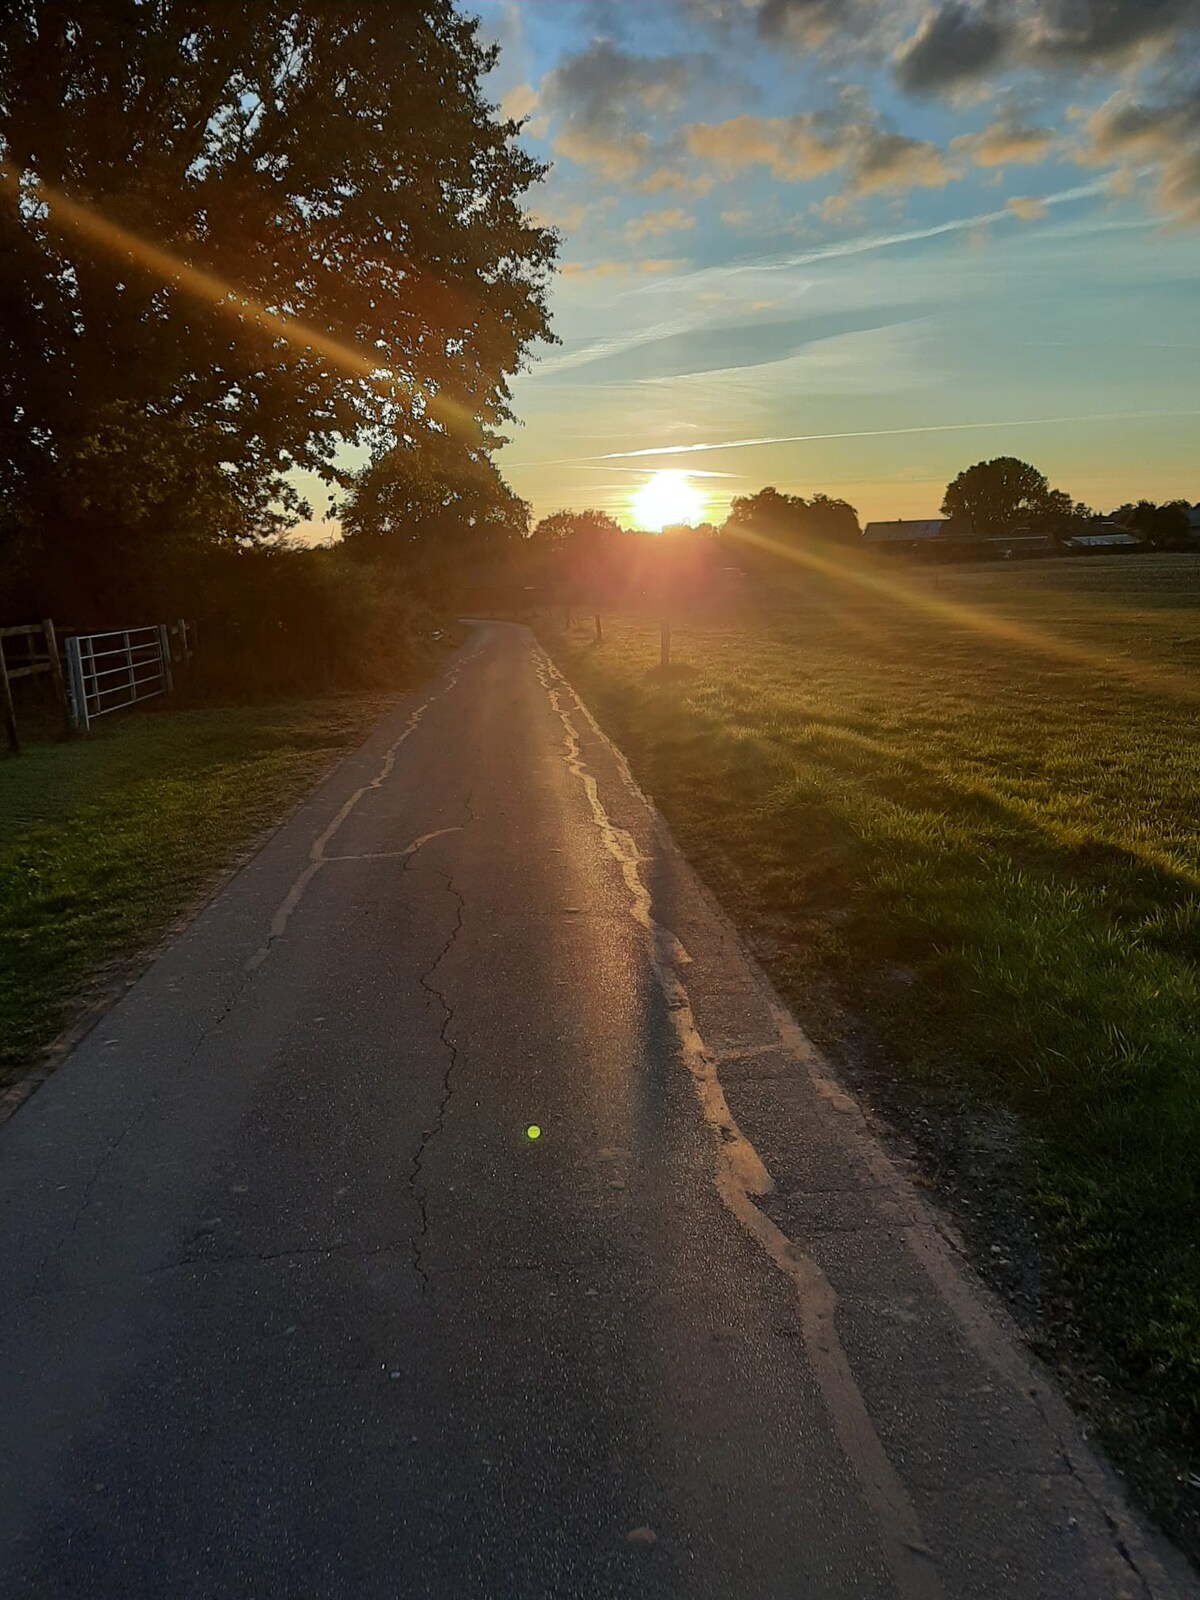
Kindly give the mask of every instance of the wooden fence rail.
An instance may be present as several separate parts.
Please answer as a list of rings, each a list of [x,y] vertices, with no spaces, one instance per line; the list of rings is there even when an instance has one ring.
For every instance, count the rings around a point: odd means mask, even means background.
[[[2,694],[6,736],[10,751],[19,752],[20,744],[12,687],[13,681],[44,675],[50,677],[65,727],[70,726],[70,707],[63,675],[54,623],[45,618],[41,623],[0,628],[0,694]]]

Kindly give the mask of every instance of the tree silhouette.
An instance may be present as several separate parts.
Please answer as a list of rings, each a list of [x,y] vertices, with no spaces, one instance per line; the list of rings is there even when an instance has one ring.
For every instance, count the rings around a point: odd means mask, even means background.
[[[498,119],[481,84],[496,54],[449,0],[231,5],[168,0],[12,0],[0,25],[0,555],[68,593],[105,582],[119,592],[156,553],[215,539],[250,541],[271,533],[299,509],[285,474],[299,466],[338,482],[337,451],[350,439],[383,457],[417,442],[435,421],[484,448],[510,415],[508,381],[530,340],[548,335],[545,288],[557,241],[523,213],[523,194],[545,170],[513,142],[517,125]]]
[[[1137,534],[1155,549],[1184,549],[1190,541],[1190,526],[1186,502],[1177,501],[1158,505],[1146,499],[1133,504],[1126,504],[1113,513],[1113,520]]]
[[[967,524],[978,536],[1000,535],[1049,512],[1059,512],[1071,501],[1060,491],[1051,491],[1046,476],[1033,466],[1016,458],[1005,456],[975,464],[959,474],[947,487],[941,509],[944,515]]]
[[[529,506],[512,492],[480,441],[473,448],[456,433],[429,427],[417,442],[402,441],[375,459],[353,479],[350,497],[341,515],[346,553],[352,557],[383,562],[432,595],[452,591],[464,568],[511,555],[528,530]]]
[[[734,497],[723,532],[737,550],[739,559],[758,565],[789,560],[789,553],[814,543],[850,545],[859,538],[860,530],[857,512],[848,502],[818,493],[810,499],[785,494],[772,487],[766,487],[753,495]]]

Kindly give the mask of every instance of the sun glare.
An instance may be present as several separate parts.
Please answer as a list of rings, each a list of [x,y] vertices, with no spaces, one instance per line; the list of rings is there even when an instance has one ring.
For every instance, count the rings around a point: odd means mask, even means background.
[[[655,472],[636,494],[632,504],[632,511],[637,527],[645,531],[661,532],[663,528],[678,524],[694,524],[702,518],[704,506],[703,496],[691,483],[686,473],[672,470]]]

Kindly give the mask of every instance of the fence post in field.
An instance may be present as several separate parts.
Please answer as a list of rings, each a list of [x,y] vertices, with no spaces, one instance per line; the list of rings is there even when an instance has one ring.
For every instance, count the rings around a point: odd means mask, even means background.
[[[595,630],[595,643],[603,643],[603,638],[601,620],[600,614],[595,614],[594,618]]]
[[[3,638],[0,636],[0,693],[2,693],[5,724],[9,749],[14,753],[18,753],[20,749],[15,710],[7,667]]]
[[[65,730],[69,731],[71,726],[71,710],[63,675],[55,628],[52,619],[43,619],[42,626],[46,644],[49,665],[55,696],[63,714]]]
[[[665,670],[670,666],[670,646],[671,637],[669,619],[663,618],[660,622],[660,667]]]
[[[84,684],[80,645],[78,637],[70,636],[65,642],[68,670],[72,727],[80,733],[88,733],[89,721]]]
[[[572,625],[572,609],[569,603],[566,607],[565,628],[570,629]]]
[[[171,652],[168,628],[165,624],[160,624],[158,628],[158,637],[163,676],[167,694],[173,693],[173,678],[171,662]]]

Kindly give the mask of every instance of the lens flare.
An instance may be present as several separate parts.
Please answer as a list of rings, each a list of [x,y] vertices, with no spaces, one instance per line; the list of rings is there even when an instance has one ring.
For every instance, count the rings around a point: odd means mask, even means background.
[[[0,163],[0,189],[18,204],[25,199],[44,209],[47,229],[71,232],[122,263],[131,262],[166,285],[202,302],[229,319],[242,333],[255,332],[285,343],[295,352],[320,356],[340,373],[390,391],[405,391],[410,404],[415,400],[422,411],[449,431],[476,437],[479,424],[470,409],[448,395],[423,386],[388,368],[380,352],[365,350],[311,324],[274,311],[242,287],[198,266],[105,216],[97,207],[76,199],[41,180],[26,188],[19,172]],[[432,295],[437,287],[430,285],[426,291]]]

